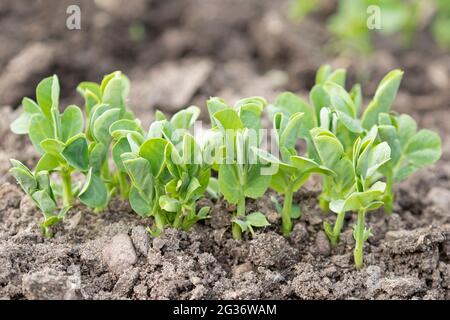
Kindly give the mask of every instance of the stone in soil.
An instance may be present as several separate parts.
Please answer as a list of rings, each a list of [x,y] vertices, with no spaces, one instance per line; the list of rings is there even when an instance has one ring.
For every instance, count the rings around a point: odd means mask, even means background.
[[[137,260],[137,256],[131,240],[129,236],[125,234],[118,234],[112,238],[111,242],[105,246],[102,253],[103,259],[107,265],[110,271],[116,274],[120,274],[135,264]]]

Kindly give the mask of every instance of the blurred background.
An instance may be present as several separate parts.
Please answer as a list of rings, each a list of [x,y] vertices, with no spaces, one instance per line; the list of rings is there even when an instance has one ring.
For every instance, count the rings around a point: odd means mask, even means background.
[[[85,80],[100,82],[102,75],[120,69],[128,75],[132,83],[130,107],[145,121],[150,120],[156,107],[171,113],[193,103],[205,109],[205,100],[210,96],[220,96],[232,102],[244,96],[261,95],[271,101],[279,91],[290,90],[306,97],[313,84],[315,72],[320,65],[325,63],[349,69],[349,86],[356,81],[361,82],[366,98],[370,98],[383,75],[393,68],[405,69],[405,75],[395,107],[397,111],[412,113],[422,125],[447,135],[450,94],[450,0],[172,0],[1,0],[0,7],[0,106],[18,107],[23,96],[34,97],[34,90],[39,80],[53,73],[59,74],[62,90],[62,105],[83,103],[75,89],[78,83]],[[449,140],[444,136],[444,156],[449,154]],[[79,19],[75,20],[77,12],[72,10],[74,5],[79,9]]]

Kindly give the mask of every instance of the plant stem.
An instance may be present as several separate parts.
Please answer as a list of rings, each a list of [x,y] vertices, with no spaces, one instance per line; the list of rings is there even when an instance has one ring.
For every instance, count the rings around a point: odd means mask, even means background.
[[[284,236],[288,236],[292,229],[292,223],[290,215],[291,215],[292,207],[293,195],[293,191],[291,187],[289,186],[286,191],[284,197],[284,202],[281,216],[282,220],[282,231]]]
[[[245,198],[243,195],[239,201],[238,200],[237,207],[237,212],[235,217],[238,218],[245,217]],[[242,238],[242,231],[240,227],[237,223],[233,223],[232,226],[232,232],[233,238],[237,240],[241,240]]]
[[[363,265],[363,255],[364,237],[364,233],[365,213],[365,209],[361,209],[358,213],[357,223],[355,233],[355,239],[356,243],[354,251],[354,258],[356,269],[361,269]]]
[[[63,201],[64,207],[72,206],[73,202],[73,194],[72,189],[71,176],[69,170],[65,169],[62,169],[61,174],[62,183],[63,189]]]
[[[101,174],[106,181],[111,182],[111,175],[109,165],[107,159],[105,162],[104,160],[101,170]]]
[[[158,229],[162,231],[163,229],[164,231],[165,224],[166,224],[164,216],[159,212],[158,211],[155,215],[155,224],[157,228]]]
[[[337,214],[337,216],[336,221],[333,228],[333,235],[334,236],[330,237],[330,242],[333,247],[334,247],[338,244],[341,232],[342,229],[345,216],[345,211],[342,211]]]
[[[384,205],[385,211],[390,215],[393,211],[394,200],[393,187],[392,174],[387,174],[386,177],[386,186],[385,195],[383,199],[384,201]]]
[[[127,200],[129,195],[129,185],[127,179],[127,174],[124,172],[119,172],[119,186],[121,194],[122,199]]]

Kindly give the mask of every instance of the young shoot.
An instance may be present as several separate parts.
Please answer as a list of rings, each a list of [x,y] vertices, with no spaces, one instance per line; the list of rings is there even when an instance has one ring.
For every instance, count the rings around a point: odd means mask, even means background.
[[[264,172],[264,166],[259,162],[254,150],[259,147],[260,141],[259,130],[261,126],[260,121],[261,114],[267,102],[258,96],[239,100],[233,107],[228,106],[221,98],[212,98],[208,100],[207,104],[214,131],[219,133],[210,144],[219,146],[214,167],[218,170],[218,178],[220,191],[228,202],[237,205],[237,210],[234,214],[232,221],[232,232],[233,238],[238,240],[242,238],[242,232],[254,233],[253,227],[263,227],[269,225],[264,215],[257,211],[246,216],[246,198],[256,199],[262,196],[269,186],[272,174]]]
[[[41,228],[45,237],[52,237],[51,227],[60,221],[71,207],[66,206],[59,210],[50,182],[49,173],[46,171],[41,171],[33,174],[27,167],[17,160],[11,159],[12,169],[11,167],[10,172],[16,179],[23,190],[33,201],[43,214],[44,220],[41,224]]]
[[[343,224],[345,213],[349,211],[358,211],[357,224],[354,226],[353,235],[356,242],[354,252],[355,265],[358,270],[363,267],[363,250],[364,244],[371,235],[370,229],[365,229],[365,216],[368,211],[372,211],[377,209],[383,205],[383,197],[386,186],[385,182],[377,181],[378,169],[390,160],[391,149],[385,141],[376,145],[377,132],[377,128],[375,125],[364,138],[358,138],[355,142],[353,150],[352,165],[354,176],[354,187],[352,191],[346,198],[335,200],[330,203],[330,209],[338,215],[333,230],[329,224],[325,224],[325,231],[329,238],[332,245],[336,245],[338,241]]]

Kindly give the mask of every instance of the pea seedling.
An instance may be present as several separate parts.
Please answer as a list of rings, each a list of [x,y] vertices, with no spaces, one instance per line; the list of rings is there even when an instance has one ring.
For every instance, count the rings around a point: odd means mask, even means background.
[[[263,213],[256,212],[246,215],[246,197],[256,199],[262,196],[270,185],[271,175],[262,173],[263,165],[258,162],[254,149],[259,147],[260,139],[259,134],[261,113],[267,102],[261,97],[253,97],[238,101],[233,107],[228,106],[221,98],[209,98],[207,105],[214,129],[220,133],[212,144],[219,144],[222,154],[217,155],[215,166],[218,170],[218,178],[220,191],[228,202],[237,205],[237,210],[232,220],[232,234],[235,239],[242,239],[242,232],[254,233],[253,227],[261,227],[269,225]]]
[[[270,187],[279,193],[284,195],[284,203],[282,209],[278,209],[282,219],[282,231],[284,235],[288,235],[292,229],[292,219],[299,218],[301,214],[300,209],[298,205],[293,205],[293,194],[300,189],[302,185],[306,182],[312,173],[318,173],[326,175],[334,174],[333,171],[308,158],[297,155],[296,146],[298,137],[302,137],[306,140],[311,141],[310,129],[314,128],[315,122],[314,113],[310,107],[294,94],[286,92],[277,97],[273,110],[276,112],[273,117],[273,124],[277,142],[281,156],[281,160],[265,151],[259,149],[257,152],[260,158],[277,166],[279,170],[272,176]],[[279,208],[278,202],[275,208]]]

